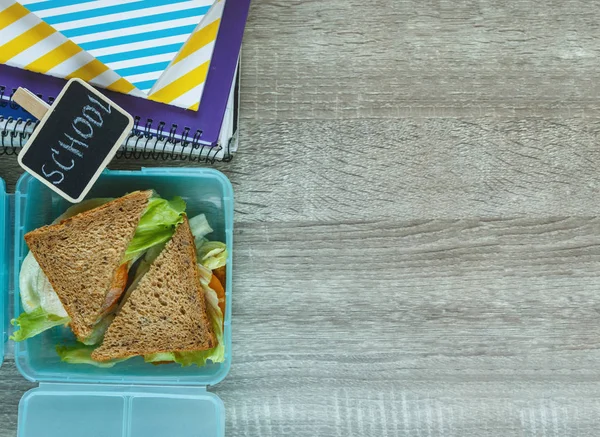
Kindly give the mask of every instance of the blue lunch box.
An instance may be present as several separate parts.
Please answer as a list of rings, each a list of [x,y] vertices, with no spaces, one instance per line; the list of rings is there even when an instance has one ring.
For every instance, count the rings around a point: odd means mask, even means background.
[[[226,291],[226,310],[224,326],[225,362],[183,368],[176,364],[154,366],[137,357],[118,364],[111,369],[63,363],[55,352],[55,345],[73,337],[69,329],[58,327],[18,344],[7,340],[12,330],[9,318],[22,312],[18,281],[21,264],[28,250],[23,237],[26,232],[50,223],[71,205],[30,175],[25,173],[19,180],[14,195],[6,194],[4,182],[0,179],[0,228],[5,230],[0,248],[0,313],[0,366],[7,350],[13,349],[16,366],[25,378],[40,385],[25,394],[19,404],[18,437],[63,437],[68,434],[90,437],[223,437],[225,433],[225,412],[222,400],[205,389],[225,379],[231,364],[231,299],[233,232],[233,192],[231,184],[225,175],[213,169],[146,168],[139,171],[104,171],[87,197],[117,197],[138,189],[155,189],[164,199],[180,195],[186,202],[189,217],[204,213],[214,231],[209,238],[225,242],[228,248]]]

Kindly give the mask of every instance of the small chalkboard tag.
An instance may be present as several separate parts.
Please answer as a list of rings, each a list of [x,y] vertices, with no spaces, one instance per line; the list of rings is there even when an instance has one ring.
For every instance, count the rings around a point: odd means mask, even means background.
[[[51,107],[27,90],[19,88],[12,99],[40,120],[39,125],[19,154],[18,161],[23,168],[50,188],[72,203],[78,203],[84,198],[129,134],[133,124],[132,117],[102,94],[80,79],[72,79],[65,86]]]

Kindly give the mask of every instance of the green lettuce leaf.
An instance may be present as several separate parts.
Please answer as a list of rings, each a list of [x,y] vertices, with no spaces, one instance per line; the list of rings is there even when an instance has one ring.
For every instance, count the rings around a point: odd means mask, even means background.
[[[208,234],[212,233],[213,231],[208,222],[204,213],[196,216],[189,219],[190,228],[196,240],[199,240],[203,238]]]
[[[70,317],[62,317],[47,313],[41,306],[29,313],[22,313],[18,318],[11,321],[12,325],[19,328],[10,338],[11,340],[19,342],[37,335],[46,330],[56,326],[69,324],[70,320]]]
[[[164,353],[160,353],[145,355],[144,358],[145,362],[149,363],[153,363],[174,362],[175,360],[175,353],[170,352],[166,352]]]
[[[171,238],[178,224],[183,223],[183,216],[186,206],[185,202],[181,197],[176,197],[170,201],[157,197],[153,197],[138,224],[135,234],[126,251],[123,262],[127,262],[137,259],[147,250],[156,245],[164,243]]]
[[[79,344],[75,345],[67,346],[56,345],[56,351],[62,361],[72,364],[87,364],[102,368],[110,368],[120,362],[127,360],[129,358],[112,360],[107,362],[99,362],[92,359],[91,354],[95,348],[91,346],[83,346]]]
[[[114,319],[115,315],[107,315],[100,320],[93,328],[93,330],[87,337],[79,340],[84,344],[90,346],[97,345],[101,343],[108,328]]]
[[[218,241],[205,241],[197,250],[197,259],[200,264],[210,270],[214,270],[226,265],[228,254],[226,244]]]
[[[194,236],[197,253],[197,257],[199,264],[211,270],[219,268],[226,265],[228,256],[226,244],[218,241],[209,241],[205,236],[213,232],[204,214],[193,217],[189,220],[191,229]]]

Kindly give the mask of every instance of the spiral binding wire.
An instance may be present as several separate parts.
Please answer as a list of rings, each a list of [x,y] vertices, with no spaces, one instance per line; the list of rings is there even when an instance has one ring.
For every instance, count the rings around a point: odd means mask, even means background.
[[[146,119],[144,123],[139,116],[134,116],[134,126],[125,143],[116,153],[115,158],[120,159],[129,159],[176,160],[187,161],[197,163],[215,163],[220,152],[223,151],[222,162],[230,162],[233,157],[231,150],[231,139],[225,144],[211,147],[200,142],[202,131],[197,129],[194,133],[191,128],[186,126],[179,130],[178,124],[172,124],[168,129],[164,122],[155,123],[153,119]],[[31,120],[25,117],[21,118],[7,117],[0,115],[0,155],[13,155],[18,154],[20,148],[24,146],[39,123],[39,120]],[[4,86],[0,86],[0,108],[9,105],[14,109],[20,108],[12,99],[17,89],[13,89],[8,100],[3,99],[7,91]],[[51,97],[46,100],[50,106],[55,99]],[[42,99],[41,95],[37,96]]]

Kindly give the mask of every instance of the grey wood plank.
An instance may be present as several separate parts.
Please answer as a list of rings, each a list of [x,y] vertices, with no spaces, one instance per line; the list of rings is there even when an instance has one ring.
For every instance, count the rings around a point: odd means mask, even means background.
[[[240,221],[286,221],[305,220],[314,221],[441,218],[533,216],[538,215],[596,215],[598,202],[598,121],[571,119],[540,119],[502,120],[485,118],[474,120],[439,119],[363,120],[264,122],[246,122],[246,147],[230,170],[232,180],[238,184],[237,209]]]
[[[0,369],[0,437],[12,437],[16,435],[17,427],[17,407],[20,399],[26,391],[34,387],[34,384],[25,380],[18,372],[12,360],[7,360]]]
[[[598,375],[594,364],[598,359],[598,303],[596,297],[599,223],[597,218],[543,219],[530,219],[387,222],[323,224],[294,223],[242,225],[236,235],[237,246],[236,266],[251,266],[239,269],[235,277],[237,293],[233,309],[237,318],[236,333],[248,355],[264,354],[271,356],[277,351],[292,360],[321,354],[334,360],[330,366],[320,362],[319,372],[329,377],[341,376],[344,369],[348,378],[358,378],[372,369],[385,368],[384,375],[452,374],[481,375],[570,373]],[[365,362],[354,362],[346,369],[334,361],[360,360],[363,356]]]
[[[242,78],[242,92],[247,117],[282,120],[297,119],[413,118],[499,116],[559,116],[598,117],[600,90],[598,64],[600,31],[596,8],[584,0],[549,0],[541,2],[522,0],[508,2],[431,0],[424,1],[374,0],[366,4],[358,0],[302,1],[261,0],[253,3],[244,56],[246,73]]]

